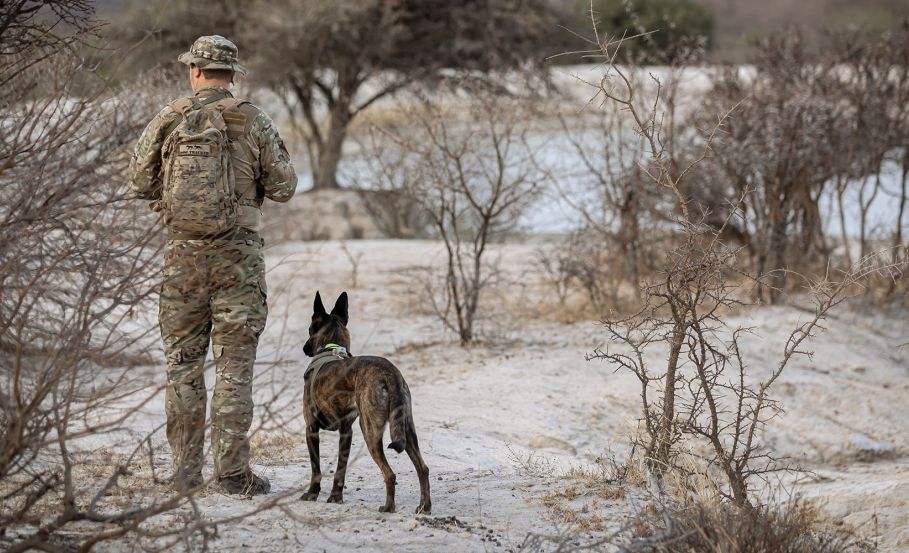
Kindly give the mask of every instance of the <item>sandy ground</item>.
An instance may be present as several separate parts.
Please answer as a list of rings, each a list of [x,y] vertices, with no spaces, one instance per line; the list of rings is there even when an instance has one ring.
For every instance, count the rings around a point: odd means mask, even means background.
[[[319,503],[302,503],[290,498],[285,505],[218,528],[219,539],[212,547],[256,551],[519,551],[529,534],[570,535],[579,543],[600,537],[624,524],[645,495],[633,486],[617,489],[585,476],[604,468],[604,459],[625,459],[638,411],[637,380],[598,361],[585,361],[585,355],[604,343],[604,334],[594,321],[562,323],[537,284],[534,244],[500,246],[492,250],[511,280],[484,304],[483,342],[462,350],[427,310],[412,276],[418,267],[441,260],[440,243],[415,241],[362,241],[346,243],[347,254],[337,242],[288,243],[268,249],[270,320],[260,350],[256,393],[259,404],[280,396],[283,429],[271,424],[256,435],[256,470],[270,478],[276,494],[292,490],[308,482],[309,469],[299,404],[306,359],[302,352],[314,292],[318,289],[329,302],[343,290],[349,291],[353,353],[388,356],[400,368],[412,389],[414,414],[422,451],[431,472],[433,515],[414,516],[419,494],[416,473],[405,455],[388,454],[398,478],[397,514],[378,514],[384,492],[380,473],[364,449],[359,430],[355,430],[344,505],[324,503],[330,484],[325,483]],[[787,412],[773,422],[765,438],[777,455],[787,455],[810,473],[789,484],[791,490],[821,503],[833,523],[850,525],[881,544],[883,551],[909,551],[909,432],[909,351],[897,347],[909,341],[905,321],[843,309],[827,322],[827,331],[811,344],[816,355],[793,362],[776,389]],[[793,307],[755,309],[738,316],[732,323],[756,328],[743,347],[757,375],[773,366],[791,329],[809,314]],[[208,490],[198,500],[208,518],[235,515],[255,507],[263,499],[239,500]],[[160,398],[146,406],[134,425],[151,429],[164,421]],[[336,459],[337,434],[322,432],[323,470],[328,474]],[[128,541],[107,545],[103,550],[118,551],[137,547]],[[163,372],[149,367],[148,374],[163,381]],[[163,452],[157,460],[164,466],[170,460]],[[355,284],[351,259],[358,259]]]

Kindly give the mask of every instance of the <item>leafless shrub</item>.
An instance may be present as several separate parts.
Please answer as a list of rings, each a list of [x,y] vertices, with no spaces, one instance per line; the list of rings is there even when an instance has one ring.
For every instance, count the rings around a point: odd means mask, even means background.
[[[845,231],[845,212],[852,202],[857,204],[858,244],[858,259],[866,257],[877,247],[873,242],[874,237],[883,242],[887,237],[893,250],[892,261],[899,261],[899,251],[903,246],[903,221],[906,203],[906,176],[909,171],[909,162],[906,158],[906,137],[909,113],[904,103],[909,96],[909,73],[904,56],[909,50],[909,21],[904,21],[900,27],[881,36],[873,36],[859,30],[829,36],[829,63],[834,69],[828,72],[828,85],[824,91],[831,101],[843,105],[842,114],[832,126],[829,134],[837,148],[835,186],[835,196],[846,258],[850,263],[855,257]],[[895,223],[891,228],[891,221],[872,221],[871,209],[875,201],[888,197],[898,204]],[[883,177],[890,167],[898,168],[900,175],[896,190],[887,190],[883,183]]]
[[[429,238],[432,227],[432,222],[422,205],[392,183],[386,187],[385,183],[379,183],[376,189],[366,190],[359,190],[358,192],[379,231],[386,237],[400,239]],[[375,175],[381,179],[384,175]]]
[[[713,146],[718,176],[731,186],[718,198],[743,197],[744,201],[736,207],[741,215],[734,222],[751,258],[754,273],[761,279],[755,293],[764,301],[779,302],[785,290],[788,245],[792,236],[799,235],[799,249],[807,255],[828,253],[822,230],[818,204],[821,190],[832,174],[831,160],[834,154],[832,143],[824,138],[829,125],[838,115],[836,107],[821,99],[819,92],[826,68],[813,64],[797,35],[782,35],[767,42],[759,52],[755,77],[746,76],[736,68],[729,68],[717,81],[712,98],[715,106],[725,106],[748,98],[727,122],[726,135]],[[716,205],[707,205],[716,211]]]
[[[570,149],[579,159],[580,168],[570,168],[570,188],[555,180],[560,195],[580,217],[582,225],[557,246],[540,252],[540,263],[563,304],[570,292],[580,289],[597,315],[613,310],[624,311],[630,297],[639,297],[637,291],[642,273],[646,272],[645,236],[642,229],[657,227],[648,224],[648,206],[653,206],[652,188],[645,185],[635,160],[639,158],[640,138],[633,134],[618,110],[596,110],[569,117],[562,113],[558,118]]]
[[[646,441],[643,445],[645,454],[657,472],[673,469],[685,472],[686,468],[677,462],[674,447],[683,440],[702,440],[707,449],[706,464],[719,470],[725,481],[725,485],[715,485],[713,492],[742,506],[750,506],[750,481],[787,468],[762,447],[760,439],[764,426],[780,412],[779,404],[769,395],[772,385],[795,356],[811,354],[804,347],[809,339],[821,330],[827,313],[857,289],[866,274],[878,270],[873,266],[857,267],[835,281],[827,280],[811,283],[808,292],[815,302],[814,316],[794,330],[785,343],[779,362],[764,379],[755,380],[740,347],[741,336],[749,329],[731,328],[721,319],[724,314],[740,306],[735,287],[728,284],[725,274],[735,270],[735,252],[717,254],[712,243],[707,249],[699,250],[696,258],[677,259],[666,271],[666,278],[646,289],[645,310],[628,319],[603,322],[613,340],[627,346],[632,351],[597,351],[594,355],[632,372],[640,381]],[[668,344],[670,360],[665,371],[651,369],[645,359],[645,352],[657,344]],[[659,383],[664,393],[655,400],[650,398],[657,392],[650,387]]]
[[[689,202],[680,188],[680,183],[708,154],[714,138],[724,122],[724,115],[705,139],[701,154],[682,167],[677,167],[673,158],[668,155],[661,125],[665,107],[662,103],[661,84],[654,76],[655,92],[653,98],[644,104],[636,94],[638,89],[628,75],[628,70],[621,67],[616,62],[623,40],[606,41],[601,42],[607,65],[606,73],[598,83],[594,83],[596,92],[592,101],[600,101],[618,106],[628,113],[634,127],[645,142],[644,155],[638,162],[641,170],[655,186],[670,193],[680,216],[680,225],[685,237],[683,244],[669,253],[668,269],[660,278],[660,283],[648,288],[643,308],[637,316],[619,321],[606,321],[605,325],[613,338],[629,344],[634,352],[631,356],[598,351],[595,356],[604,357],[634,372],[641,382],[645,424],[649,441],[645,446],[646,454],[656,472],[664,470],[669,464],[671,446],[678,438],[675,409],[676,389],[687,328],[685,319],[689,301],[698,306],[705,299],[702,294],[715,270],[709,263],[704,264],[702,245],[704,241],[689,210]],[[670,351],[666,369],[662,376],[656,377],[647,372],[643,359],[643,345],[653,341],[663,341],[669,343]],[[651,383],[663,381],[663,398],[654,402],[649,396]],[[723,255],[715,245],[717,241],[707,239],[709,253]],[[657,314],[666,307],[672,314],[672,318],[662,318]]]
[[[529,140],[530,127],[527,122],[530,108],[526,101],[480,91],[473,95],[468,108],[476,122],[471,123],[459,117],[453,106],[423,99],[404,109],[402,124],[394,128],[385,127],[374,131],[374,141],[381,172],[427,212],[445,247],[445,263],[440,287],[431,277],[426,283],[434,312],[449,329],[457,333],[463,346],[476,338],[475,323],[482,291],[490,285],[498,273],[488,259],[488,247],[492,241],[515,230],[522,212],[535,199],[545,175],[534,164],[534,149]],[[389,140],[393,146],[381,145]]]
[[[164,387],[149,384],[148,376],[134,366],[150,363],[151,344],[157,342],[153,323],[146,315],[159,284],[158,259],[162,244],[155,218],[126,192],[125,171],[136,136],[161,105],[169,85],[151,78],[114,90],[70,46],[82,38],[52,35],[58,27],[85,33],[87,7],[81,1],[43,3],[19,2],[3,7],[4,26],[0,26],[0,187],[0,362],[4,369],[0,378],[0,547],[12,552],[34,549],[88,551],[98,544],[130,534],[150,550],[165,549],[177,543],[196,550],[207,548],[219,521],[203,517],[191,493],[163,492],[164,477],[156,466],[156,428],[143,428],[136,417]],[[277,493],[251,510],[267,508],[285,497]],[[98,453],[92,441],[100,439],[109,446]]]
[[[3,63],[0,86],[7,87],[19,74],[29,70],[51,58],[60,50],[75,49],[97,35],[103,23],[92,17],[94,10],[90,1],[84,0],[54,0],[50,1],[23,0],[4,4],[0,9],[0,56]]]
[[[725,210],[726,216],[720,225],[705,224],[706,216],[699,215],[681,185],[685,176],[696,176],[699,165],[711,155],[716,136],[725,129],[728,113],[721,115],[703,140],[702,152],[678,170],[664,151],[662,105],[659,97],[644,109],[635,100],[636,89],[623,68],[615,64],[616,50],[604,46],[608,72],[596,87],[596,95],[625,108],[647,145],[648,157],[640,162],[651,182],[670,192],[677,202],[682,243],[671,249],[659,274],[643,287],[643,309],[629,317],[602,321],[612,343],[624,346],[620,349],[596,350],[593,355],[635,375],[641,383],[642,424],[644,431],[643,452],[658,485],[663,481],[659,476],[669,471],[684,471],[677,461],[676,446],[684,441],[700,441],[707,446],[706,464],[720,469],[726,484],[716,486],[716,495],[730,499],[737,505],[750,508],[749,487],[750,480],[784,468],[762,448],[758,438],[764,426],[779,409],[769,394],[771,387],[794,356],[807,354],[804,343],[818,331],[829,310],[849,296],[868,274],[879,272],[882,268],[866,260],[837,277],[830,274],[809,284],[807,292],[815,301],[814,316],[793,331],[783,348],[780,361],[765,380],[754,382],[738,343],[744,329],[730,329],[721,317],[743,305],[744,296],[729,276],[742,273],[737,258],[742,248],[730,248],[721,240],[725,229],[741,210],[752,191],[746,188],[736,202]],[[668,348],[666,365],[654,369],[645,354],[656,345]]]
[[[581,255],[576,261],[582,263],[585,257],[595,257],[594,262],[601,268],[607,260],[609,273],[616,275],[636,288],[641,276],[643,229],[653,226],[648,207],[653,207],[655,202],[651,187],[645,185],[637,161],[644,143],[630,128],[618,110],[602,109],[592,113],[586,112],[570,119],[560,115],[561,125],[567,139],[583,167],[577,171],[576,180],[586,185],[582,191],[566,190],[561,193],[584,220],[584,226],[578,238],[582,242],[593,241],[602,244],[604,260],[596,256]],[[592,279],[588,278],[585,284],[590,285]]]
[[[597,318],[611,312],[625,313],[634,311],[639,308],[640,294],[639,281],[628,276],[642,270],[649,271],[652,257],[642,260],[631,269],[628,264],[629,257],[636,257],[637,253],[626,256],[621,253],[623,246],[612,234],[605,236],[592,228],[571,232],[556,245],[542,247],[538,252],[537,264],[546,284],[554,293],[561,307],[571,309],[575,316]],[[583,301],[568,301],[579,295],[583,297]]]
[[[142,444],[108,474],[91,496],[83,494],[72,444],[82,438],[121,430],[129,414],[115,407],[122,402],[146,402],[148,390],[137,386],[126,371],[101,371],[102,367],[144,361],[143,332],[130,333],[136,308],[153,292],[156,279],[155,255],[161,245],[155,234],[136,228],[136,220],[146,219],[124,195],[121,177],[127,158],[127,146],[153,112],[139,95],[111,95],[103,88],[91,95],[75,97],[68,86],[80,71],[79,60],[68,55],[49,54],[4,87],[0,180],[5,193],[0,213],[0,337],[0,356],[6,369],[0,387],[0,478],[3,482],[0,528],[18,527],[7,545],[12,552],[48,545],[78,523],[95,524],[96,532],[79,540],[84,549],[127,532],[142,519],[174,508],[181,500],[167,500],[142,510],[109,510],[105,497],[148,444]],[[35,84],[53,80],[59,88],[52,94],[33,96]]]
[[[639,284],[655,267],[654,261],[674,240],[674,218],[680,214],[677,200],[666,187],[655,186],[647,163],[642,163],[650,144],[639,132],[634,119],[626,117],[626,105],[605,101],[600,97],[592,100],[578,114],[559,113],[561,130],[575,165],[566,170],[566,183],[559,187],[560,196],[579,216],[581,224],[561,248],[551,253],[545,263],[560,272],[564,285],[582,288],[600,315],[608,310],[627,312],[636,309],[641,298]],[[623,76],[635,91],[633,102],[640,113],[647,113],[660,106],[660,153],[668,173],[687,194],[711,195],[696,186],[687,186],[683,169],[691,158],[699,156],[703,138],[692,123],[683,85],[704,50],[686,42],[668,48],[675,54],[660,71],[659,80],[653,79],[635,63],[635,56],[623,51],[612,51],[615,60],[629,65]],[[636,28],[643,41],[650,38],[648,31]],[[601,54],[601,44],[594,43],[596,54]]]
[[[749,270],[761,279],[754,292],[762,301],[780,302],[787,292],[787,276],[792,269],[821,275],[830,261],[843,270],[883,246],[888,238],[894,257],[902,251],[908,170],[902,170],[896,190],[887,190],[883,176],[895,166],[906,169],[905,150],[906,117],[905,100],[909,91],[909,81],[903,55],[909,43],[909,31],[905,29],[877,38],[857,32],[832,34],[821,52],[813,52],[798,33],[781,33],[765,40],[756,51],[754,69],[728,68],[715,77],[712,91],[706,96],[710,112],[747,98],[727,123],[725,134],[714,146],[705,185],[717,194],[698,202],[711,211],[722,214],[720,204],[738,196],[744,198],[731,225],[748,252]],[[873,220],[872,209],[888,196],[898,205],[895,223]],[[839,227],[842,256],[837,258],[826,231],[834,224]],[[830,198],[830,214],[823,209],[824,198]]]
[[[745,510],[727,503],[697,503],[673,508],[645,510],[640,513],[628,531],[634,535],[616,541],[620,551],[638,551],[658,553],[687,553],[710,552],[761,553],[770,551],[793,553],[840,553],[873,550],[870,546],[842,529],[818,531],[816,509],[805,503],[795,501],[784,505]]]

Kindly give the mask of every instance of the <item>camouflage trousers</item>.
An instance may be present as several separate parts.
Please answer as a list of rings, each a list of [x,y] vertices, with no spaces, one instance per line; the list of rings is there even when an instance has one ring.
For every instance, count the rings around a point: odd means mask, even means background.
[[[253,417],[252,385],[253,369],[259,337],[264,328],[267,315],[265,274],[261,238],[246,240],[169,240],[165,250],[164,277],[159,306],[159,323],[167,360],[167,381],[165,408],[167,417],[166,432],[174,457],[176,476],[189,478],[199,475],[204,464],[203,451],[205,430],[206,394],[203,366],[211,339],[216,375],[211,410],[211,439],[216,475],[222,477],[244,472],[248,469],[249,451],[247,436]]]

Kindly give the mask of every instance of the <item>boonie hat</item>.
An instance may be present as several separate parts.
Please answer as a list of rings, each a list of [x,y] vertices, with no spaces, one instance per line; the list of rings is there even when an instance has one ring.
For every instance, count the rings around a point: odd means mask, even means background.
[[[180,55],[177,60],[188,65],[193,65],[205,69],[226,69],[231,70],[241,75],[247,75],[247,69],[238,63],[238,48],[233,42],[219,35],[200,36],[193,44],[190,50]]]

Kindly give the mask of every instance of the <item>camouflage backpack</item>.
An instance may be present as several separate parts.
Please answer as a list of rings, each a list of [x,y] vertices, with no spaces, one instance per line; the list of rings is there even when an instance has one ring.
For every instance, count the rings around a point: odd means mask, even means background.
[[[195,98],[176,100],[169,105],[182,116],[170,132],[162,147],[162,158],[164,163],[163,186],[163,202],[165,223],[171,232],[196,234],[202,236],[221,234],[235,227],[239,212],[239,203],[235,188],[235,179],[231,164],[230,143],[223,114],[224,110],[237,107],[244,101],[228,97],[209,104],[204,103]]]

